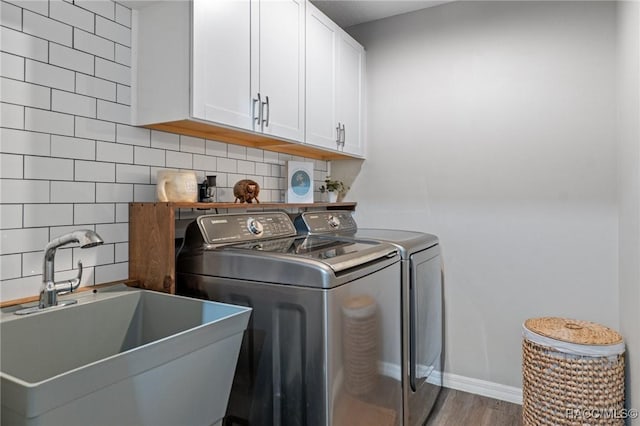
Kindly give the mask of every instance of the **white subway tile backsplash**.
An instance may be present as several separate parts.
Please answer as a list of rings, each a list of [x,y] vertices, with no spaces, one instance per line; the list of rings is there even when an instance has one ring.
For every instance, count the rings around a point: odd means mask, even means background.
[[[278,157],[278,153],[277,152],[267,151],[265,150],[263,154],[264,156],[264,161],[265,163],[276,164],[280,164],[280,161]]]
[[[0,178],[14,178],[19,179],[23,178],[23,155],[5,154],[0,154]]]
[[[95,202],[95,182],[75,182],[53,181],[50,183],[51,189],[51,196],[50,201],[53,203],[88,203]],[[34,181],[37,182],[43,183],[40,181]]]
[[[8,128],[23,129],[24,127],[24,108],[23,106],[5,103],[3,102],[0,106],[0,111],[1,123],[2,127]]]
[[[115,123],[108,122],[81,117],[76,117],[75,122],[75,136],[90,139],[94,139],[115,142]]]
[[[23,32],[57,43],[69,46],[71,46],[73,36],[72,35],[72,27],[68,25],[39,14],[25,10],[23,13]]]
[[[255,174],[255,163],[250,161],[248,161],[238,160],[237,165],[237,172],[241,174]]]
[[[116,243],[115,246],[115,262],[127,262],[128,260],[129,243]]]
[[[143,166],[123,164],[116,164],[116,182],[121,183],[135,183],[150,184],[150,166]]]
[[[102,100],[97,100],[98,106],[97,117],[103,120],[112,121],[125,124],[131,124],[131,112],[129,106]]]
[[[205,140],[203,139],[189,136],[181,135],[180,138],[180,151],[193,153],[198,154],[205,154]]]
[[[262,162],[264,159],[264,151],[260,149],[251,148],[247,148],[246,153],[246,159],[251,161],[258,162]]]
[[[41,86],[16,80],[5,78],[1,78],[0,93],[2,93],[2,100],[5,102],[39,108],[49,109],[51,101],[51,89]]]
[[[180,152],[176,151],[166,151],[166,166],[171,168],[188,169],[193,169],[193,154]]]
[[[151,143],[150,130],[148,129],[120,124],[116,124],[116,138],[117,142],[122,143],[142,146],[149,147]]]
[[[128,262],[121,263],[116,263],[108,265],[96,266],[95,269],[95,279],[97,283],[102,283],[118,281],[124,280],[128,279]]]
[[[73,204],[24,204],[24,227],[59,226],[73,224]]]
[[[96,118],[96,100],[95,98],[54,89],[51,94],[51,109],[55,111],[82,116]]]
[[[156,196],[156,185],[152,185],[134,184],[134,200],[132,201],[139,202],[153,202],[157,201]]]
[[[23,206],[20,204],[0,204],[0,229],[4,229],[19,228],[23,225],[22,217]]]
[[[105,183],[96,183],[96,202],[114,203],[119,202],[133,202],[133,184]]]
[[[116,222],[128,222],[129,220],[129,205],[126,203],[119,203],[117,204],[116,205]]]
[[[116,223],[114,224],[96,224],[95,230],[104,240],[105,244],[109,244],[123,242],[128,242],[128,223]]]
[[[162,167],[165,166],[165,151],[163,150],[136,146],[134,149],[134,163],[142,165],[158,166]],[[153,142],[153,131],[152,133],[152,144]]]
[[[24,175],[25,179],[67,180],[73,180],[73,160],[69,159],[52,158],[32,156],[25,156],[24,161]],[[48,184],[43,182],[43,186]]]
[[[42,15],[48,15],[48,0],[7,0],[5,1],[13,4],[13,5],[38,13]]]
[[[2,77],[6,77],[19,80],[24,80],[25,76],[25,65],[24,67],[25,59],[22,57],[2,52],[0,55],[0,74]]]
[[[75,81],[75,91],[80,94],[113,101],[116,100],[116,83],[83,74],[77,73]]]
[[[38,294],[42,281],[42,276],[32,276],[28,277],[6,280],[2,280],[2,290],[0,294],[0,300],[5,301],[14,300],[19,298],[23,298],[29,296],[34,296]]]
[[[113,163],[75,160],[75,180],[78,181],[103,182],[115,182],[115,164]]]
[[[105,19],[97,15],[95,25],[95,34],[120,44],[131,47],[131,29],[111,20]]]
[[[30,252],[23,254],[22,263],[22,276],[42,276],[43,272],[43,251]],[[57,272],[72,269],[73,265],[72,260],[72,250],[68,248],[56,250],[54,269]],[[60,277],[56,275],[55,279],[60,281]]]
[[[26,107],[25,110],[25,119],[24,126],[26,130],[55,134],[73,136],[74,132],[74,117],[70,115]]]
[[[112,223],[115,219],[115,205],[111,203],[98,203],[96,204],[75,204],[73,216],[74,224],[95,223]]]
[[[27,59],[26,61],[25,74],[25,80],[37,84],[69,91],[74,91],[74,72],[63,68]]]
[[[75,0],[74,3],[75,5],[88,10],[104,17],[108,18],[112,20],[115,19],[115,3],[110,0]]]
[[[121,104],[130,105],[131,103],[131,87],[119,84],[117,86],[117,102]]]
[[[195,170],[212,171],[217,170],[217,166],[216,157],[202,155],[194,154],[193,157],[193,167]]]
[[[73,255],[73,265],[77,265],[78,261],[82,261],[83,267],[88,266],[88,267],[100,265],[110,264],[114,262],[115,248],[114,244],[104,244],[92,248],[82,249],[78,247],[72,249]]]
[[[115,11],[115,18],[116,22],[127,27],[131,28],[132,16],[132,10],[116,2]]]
[[[25,228],[23,229],[14,229],[4,230],[0,235],[0,254],[9,254],[26,252],[31,251],[42,250],[49,241],[48,236],[49,235],[48,228]]]
[[[255,173],[258,175],[265,176],[269,176],[270,174],[270,165],[263,163],[259,163],[261,162],[255,164]]]
[[[49,202],[49,183],[38,180],[27,180],[5,179],[0,179],[0,193],[2,193],[2,202],[7,204],[14,203],[44,203]]]
[[[42,61],[48,61],[48,41],[5,27],[0,27],[0,38],[2,41],[1,49],[5,52],[25,57]]]
[[[237,171],[237,160],[225,158],[218,158],[217,161],[217,169],[222,172],[232,173],[236,173]]]
[[[50,156],[50,142],[51,136],[50,134],[3,128],[0,131],[0,139],[2,142],[0,148],[2,152],[21,154],[41,155]],[[4,117],[3,115],[3,126],[4,124]]]
[[[22,29],[22,9],[9,3],[2,2],[0,9],[0,23],[2,26],[11,28],[21,32]]]
[[[265,177],[264,180],[264,188],[267,189],[279,189],[279,182],[280,178],[269,177]]]
[[[121,163],[133,163],[133,146],[115,143],[112,143],[97,141],[97,149],[96,160],[103,161]]]
[[[208,155],[220,157],[227,157],[227,146],[229,145],[220,142],[214,141],[206,140],[206,154]]]
[[[315,160],[314,163],[314,169],[317,170],[326,172],[327,170],[327,161],[319,160]]]
[[[179,151],[180,144],[179,139],[179,135],[171,133],[160,132],[153,130],[151,132],[151,147],[155,148]]]
[[[22,262],[20,254],[14,254],[8,255],[0,256],[0,279],[4,280],[21,277],[21,268]]]
[[[94,286],[95,280],[94,273],[95,275],[94,267],[86,267],[88,268],[83,268],[83,272],[81,280],[80,287]],[[76,277],[78,273],[77,269],[73,269],[74,270],[61,271],[56,274],[56,279],[60,281],[61,280],[67,280],[72,279]],[[74,268],[78,266],[74,265]]]
[[[129,67],[113,62],[97,57],[95,58],[95,76],[126,85],[131,85],[131,71]]]
[[[51,135],[51,156],[56,157],[91,160],[95,160],[96,152],[95,140],[84,139],[55,135]]]
[[[94,32],[94,15],[90,12],[75,6],[62,0],[50,0],[49,15],[52,18],[65,23],[89,32]]]
[[[87,53],[88,54],[94,55],[111,60],[113,60],[115,56],[115,46],[113,42],[104,38],[95,35],[77,28],[74,28],[73,35],[73,48]]]
[[[115,44],[115,62],[122,64],[122,65],[131,66],[131,48],[124,46],[120,44]]]
[[[50,58],[49,62],[54,65],[88,74],[94,74],[94,56],[65,46],[54,44],[50,44]]]
[[[237,145],[228,145],[227,149],[228,153],[228,158],[231,158],[245,160],[246,158],[246,147]]]

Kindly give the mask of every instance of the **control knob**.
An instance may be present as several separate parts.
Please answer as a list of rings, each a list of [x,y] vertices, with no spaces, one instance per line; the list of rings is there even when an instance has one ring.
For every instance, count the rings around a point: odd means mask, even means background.
[[[328,217],[328,223],[331,228],[338,228],[340,225],[340,220],[336,217],[332,215]]]
[[[262,234],[263,232],[263,225],[257,220],[253,218],[249,218],[247,221],[247,227],[249,231],[253,234],[258,236]]]

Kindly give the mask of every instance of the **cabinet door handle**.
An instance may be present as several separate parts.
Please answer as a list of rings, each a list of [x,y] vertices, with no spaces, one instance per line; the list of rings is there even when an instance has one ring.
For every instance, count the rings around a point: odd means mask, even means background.
[[[253,98],[252,107],[252,116],[257,125],[260,125],[261,121],[261,96],[259,92],[256,97],[258,98]],[[259,108],[255,108],[257,103],[258,107]],[[257,109],[257,116],[256,115],[256,109]]]
[[[341,134],[341,143],[343,150],[344,148],[346,136],[346,131],[345,124],[342,124]]]
[[[266,101],[262,103],[262,107],[261,109],[264,114],[264,109],[266,106],[266,114],[262,115],[267,117],[262,120],[262,123],[267,127],[269,126],[270,110],[269,101],[269,97],[267,96],[265,97]]]
[[[339,149],[341,141],[341,124],[342,123],[338,122],[338,126],[336,128],[336,143],[337,149]]]

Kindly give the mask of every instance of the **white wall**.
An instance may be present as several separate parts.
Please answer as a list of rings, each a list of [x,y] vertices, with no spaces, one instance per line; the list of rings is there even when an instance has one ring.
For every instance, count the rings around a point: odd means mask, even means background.
[[[43,249],[48,241],[73,229],[88,228],[97,231],[106,242],[103,246],[90,249],[61,249],[56,256],[56,280],[68,279],[76,275],[76,262],[81,258],[84,263],[83,285],[126,279],[128,275],[128,202],[155,201],[155,176],[158,169],[196,170],[201,180],[205,174],[217,174],[220,201],[233,201],[232,187],[237,180],[248,178],[256,180],[261,186],[260,201],[283,201],[284,166],[291,156],[191,137],[187,137],[130,126],[131,80],[130,68],[133,61],[131,50],[132,10],[110,0],[76,0],[73,4],[60,0],[11,0],[0,2],[1,131],[0,139],[0,297],[2,301],[37,295],[42,278]],[[326,175],[327,161],[315,161],[317,188]],[[183,217],[194,213],[182,211]]]
[[[368,110],[368,156],[347,198],[359,201],[357,217],[360,225],[425,230],[441,237],[446,277],[446,372],[514,387],[521,386],[521,324],[526,318],[550,315],[592,320],[618,329],[618,215],[616,203],[616,3],[601,2],[456,2],[355,27],[350,32],[367,48]],[[344,172],[334,163],[332,174]]]
[[[618,4],[618,84],[619,106],[618,124],[619,150],[619,240],[620,290],[620,324],[621,330],[627,341],[627,407],[640,409],[640,243],[640,17],[640,3],[625,1]],[[640,420],[636,420],[634,424],[640,424]]]

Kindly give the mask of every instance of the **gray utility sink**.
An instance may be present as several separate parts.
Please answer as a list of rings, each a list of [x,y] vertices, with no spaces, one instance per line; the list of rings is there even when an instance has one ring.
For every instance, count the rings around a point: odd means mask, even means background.
[[[252,309],[242,307],[129,288],[121,284],[94,294],[88,292],[74,295],[79,304],[65,307],[54,307],[31,315],[17,316],[4,309],[0,319],[2,425],[154,425],[210,425],[218,423],[224,415],[243,334]]]

